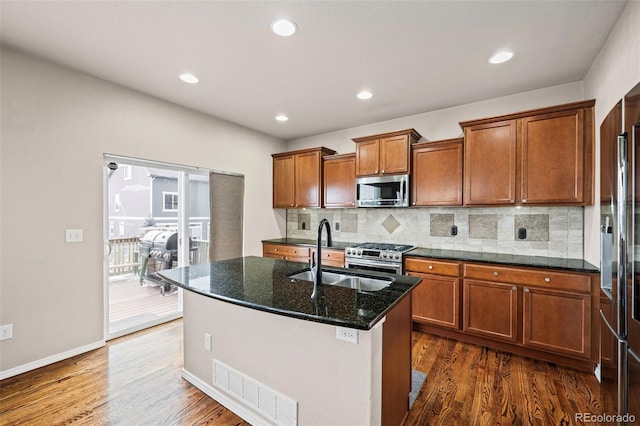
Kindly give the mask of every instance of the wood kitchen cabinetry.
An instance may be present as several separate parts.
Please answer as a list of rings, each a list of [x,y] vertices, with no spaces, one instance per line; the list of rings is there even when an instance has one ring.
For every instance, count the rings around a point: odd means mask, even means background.
[[[263,257],[267,257],[296,262],[310,263],[315,256],[316,249],[314,248],[299,245],[268,243],[263,243]],[[334,249],[323,247],[322,252],[322,266],[344,267],[345,259],[344,250],[338,249]]]
[[[464,128],[464,205],[588,205],[593,203],[593,101],[585,101],[502,116],[459,123]]]
[[[464,265],[463,306],[463,330],[468,333],[515,343],[522,346],[585,359],[594,359],[591,349],[592,345],[592,307],[594,298],[591,278],[587,275],[541,270],[469,264]]]
[[[332,249],[322,247],[322,263],[323,267],[325,266],[344,267],[345,263],[345,257],[344,250]],[[316,249],[313,247],[310,251],[310,261],[315,258],[316,253]]]
[[[487,263],[460,262],[414,256],[405,256],[405,270],[407,274],[422,277],[423,281],[412,291],[412,315],[414,329],[463,341],[552,362],[560,363],[585,370],[592,370],[598,359],[598,338],[599,281],[596,273],[567,272],[562,270],[507,266]]]
[[[355,164],[356,156],[354,152],[350,154],[324,156],[324,207],[355,207]]]
[[[422,281],[412,292],[412,321],[427,324],[431,324],[456,330],[460,328],[460,316],[459,312],[460,300],[460,291],[459,266],[458,262],[452,262],[414,257],[405,257],[405,268],[407,275],[421,277]]]
[[[282,208],[322,207],[323,179],[322,156],[334,154],[334,151],[324,147],[315,148],[276,154],[272,154],[273,160],[273,208]]]
[[[462,205],[463,199],[463,138],[444,140],[442,141],[418,143],[411,145],[412,157],[412,206],[429,206]]]
[[[263,257],[267,257],[272,258],[290,261],[308,263],[310,258],[310,248],[296,245],[275,244],[269,243],[263,243]]]
[[[411,144],[417,142],[421,137],[419,133],[413,129],[406,130],[351,139],[356,143],[356,176],[386,175],[399,174],[407,174],[411,173]]]

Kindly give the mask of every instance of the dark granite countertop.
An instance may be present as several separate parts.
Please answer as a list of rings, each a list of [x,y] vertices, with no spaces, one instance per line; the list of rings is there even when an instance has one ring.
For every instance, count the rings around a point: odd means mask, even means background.
[[[473,252],[422,248],[417,248],[406,253],[405,256],[412,256],[448,260],[453,260],[483,263],[501,264],[505,265],[530,267],[565,270],[575,272],[584,272],[588,273],[599,272],[599,269],[593,265],[581,259],[570,259],[530,256],[488,253]]]
[[[287,238],[280,238],[278,239],[271,239],[261,241],[264,243],[279,244],[292,245],[307,246],[316,247],[316,240],[309,239]],[[332,241],[332,245],[328,247],[328,248],[333,249],[342,250],[357,243],[347,242]],[[324,244],[323,247],[327,248]]]
[[[320,296],[315,303],[310,297],[313,289],[313,282],[301,280],[292,282],[288,275],[308,268],[307,264],[261,257],[250,256],[205,264],[160,271],[159,275],[170,283],[205,296],[232,303],[245,307],[300,319],[365,330],[369,330],[377,323],[404,297],[421,281],[419,278],[385,273],[366,272],[371,276],[396,278],[392,284],[378,292],[362,292],[354,289],[322,284]],[[322,271],[336,271],[352,275],[354,271],[342,268],[326,267]]]
[[[518,266],[565,270],[575,272],[581,272],[590,273],[599,272],[599,268],[581,259],[569,259],[545,257],[502,254],[473,252],[453,250],[432,249],[418,247],[404,254],[407,256],[413,256],[446,260],[463,261],[498,264],[510,266]],[[270,243],[309,246],[315,246],[315,240],[311,240],[290,238],[279,238],[281,239],[264,240],[263,242]],[[330,248],[342,249],[357,243],[347,242],[334,242]]]

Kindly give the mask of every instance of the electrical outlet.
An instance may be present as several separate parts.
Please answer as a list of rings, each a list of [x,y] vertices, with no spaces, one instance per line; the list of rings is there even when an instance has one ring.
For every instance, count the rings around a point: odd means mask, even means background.
[[[13,325],[11,324],[7,324],[9,325],[4,325],[0,326],[0,341],[2,340],[11,339],[13,336]]]
[[[346,341],[354,344],[358,344],[358,330],[354,329],[336,326],[336,339]]]
[[[456,236],[458,233],[458,227],[456,225],[452,225],[454,226],[451,226],[450,231],[451,236]]]
[[[517,234],[517,238],[520,239],[526,239],[527,237],[527,232],[526,228],[518,228]]]
[[[336,231],[340,231],[341,224],[338,220],[336,223],[335,221],[334,230]]]
[[[204,336],[204,344],[205,350],[210,351],[212,350],[212,338],[211,334],[207,333],[205,333]]]
[[[65,242],[69,243],[78,242],[82,242],[83,240],[83,229],[66,229],[65,240]]]

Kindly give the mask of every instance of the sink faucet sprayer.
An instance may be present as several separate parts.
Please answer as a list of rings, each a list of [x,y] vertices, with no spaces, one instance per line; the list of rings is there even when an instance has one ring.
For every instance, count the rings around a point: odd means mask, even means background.
[[[331,246],[332,242],[331,234],[331,230],[329,221],[325,218],[320,221],[318,229],[317,238],[317,243],[315,259],[315,266],[312,266],[311,270],[314,277],[314,285],[312,294],[311,298],[315,300],[318,296],[318,287],[322,282],[321,250],[322,246],[322,234],[323,226],[326,227],[327,233],[327,247]]]

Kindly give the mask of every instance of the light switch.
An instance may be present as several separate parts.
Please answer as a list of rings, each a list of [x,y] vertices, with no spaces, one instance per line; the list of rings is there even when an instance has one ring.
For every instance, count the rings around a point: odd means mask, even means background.
[[[67,229],[66,232],[65,238],[65,242],[69,243],[78,242],[82,242],[83,240],[83,229]]]

